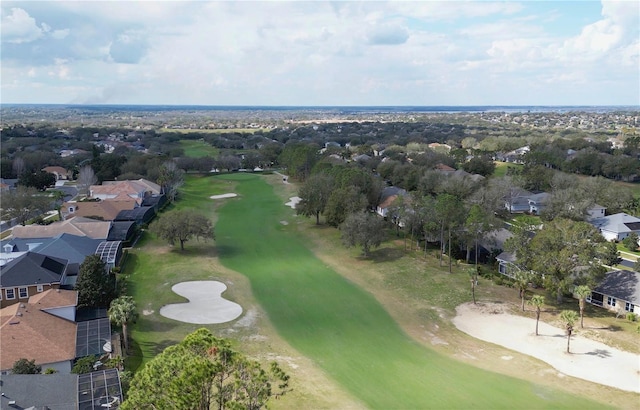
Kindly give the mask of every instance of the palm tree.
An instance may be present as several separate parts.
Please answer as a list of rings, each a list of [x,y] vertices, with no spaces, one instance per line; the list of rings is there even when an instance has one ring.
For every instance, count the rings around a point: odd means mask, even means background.
[[[116,325],[122,327],[123,336],[125,347],[125,352],[127,352],[129,347],[128,342],[128,324],[133,321],[134,321],[137,315],[135,302],[131,296],[121,296],[111,302],[108,314],[110,321]]]
[[[519,291],[519,295],[521,299],[522,305],[522,311],[525,311],[525,301],[526,291],[532,279],[532,273],[529,271],[521,270],[516,272],[515,276],[514,281],[515,288]]]
[[[475,290],[477,283],[477,264],[474,268],[470,268],[468,269],[468,273],[470,277],[471,287],[472,293],[473,303],[476,304]]]
[[[538,327],[541,310],[541,308],[544,304],[545,300],[545,297],[541,295],[533,295],[531,299],[527,303],[535,307],[536,311],[536,329],[535,333],[537,337],[538,334]]]
[[[584,311],[586,303],[586,298],[591,295],[592,291],[589,287],[585,285],[581,285],[575,289],[574,294],[578,297],[579,301],[580,321],[580,327],[583,328],[583,323]]]
[[[575,311],[569,310],[562,310],[560,317],[565,326],[566,331],[568,339],[567,340],[567,348],[566,352],[570,354],[570,340],[573,330],[575,323],[578,319],[578,315]]]

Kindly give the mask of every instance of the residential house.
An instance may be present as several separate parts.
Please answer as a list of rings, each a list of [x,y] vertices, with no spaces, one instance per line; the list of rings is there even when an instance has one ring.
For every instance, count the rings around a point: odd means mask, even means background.
[[[513,188],[507,197],[505,197],[505,208],[511,213],[522,213],[539,214],[544,210],[550,197],[550,194],[545,192],[530,192],[526,190],[518,188]]]
[[[623,309],[627,312],[640,313],[640,273],[627,270],[620,270],[608,272],[602,282],[592,290],[592,294],[587,298],[587,302],[610,310],[619,311]]]
[[[66,169],[62,167],[58,166],[48,166],[44,168],[43,167],[42,171],[50,173],[54,175],[56,179],[56,181],[61,180],[69,180],[71,175],[71,173]]]
[[[63,219],[78,216],[107,221],[111,221],[115,219],[119,212],[123,210],[131,210],[138,206],[137,200],[126,195],[122,195],[117,198],[93,201],[71,201],[63,203],[60,211]]]
[[[511,278],[515,278],[516,273],[520,269],[515,265],[516,257],[514,254],[505,251],[501,253],[495,258],[498,263],[498,269],[499,273]]]
[[[0,389],[2,393],[0,397],[0,409],[23,409],[78,410],[78,374],[54,374],[39,374],[35,375],[25,374],[14,374],[0,375]]]
[[[64,259],[44,255],[33,252],[25,252],[25,253],[9,261],[0,267],[0,308],[18,303],[26,302],[30,296],[52,289],[58,288],[65,283],[67,274],[67,268],[68,262]]]
[[[435,168],[434,169],[439,172],[447,175],[453,173],[457,170],[445,164],[439,163],[435,166]]]
[[[545,192],[541,192],[530,195],[528,198],[527,197],[529,206],[529,213],[536,215],[539,215],[544,209],[550,197],[550,194]]]
[[[382,192],[379,203],[376,208],[376,213],[381,216],[385,218],[389,217],[389,210],[398,197],[404,197],[407,195],[407,191],[401,188],[391,186],[389,187],[385,187]]]
[[[104,181],[102,185],[92,185],[89,190],[91,198],[102,199],[102,200],[115,198],[121,195],[126,195],[134,199],[140,204],[144,198],[148,196],[159,195],[163,192],[161,186],[145,179],[140,179],[138,180],[112,181]]]
[[[597,218],[588,221],[597,228],[606,240],[611,241],[620,241],[624,239],[632,233],[637,233],[640,237],[640,218],[635,217],[624,213],[619,213],[611,215]]]
[[[587,220],[591,220],[604,217],[605,215],[606,208],[600,205],[596,204],[595,203],[592,207],[587,210]]]
[[[68,261],[65,285],[71,286],[75,285],[79,271],[79,266],[87,256],[95,254],[100,246],[104,241],[100,239],[94,239],[84,236],[80,236],[64,233],[52,238],[31,238],[27,239],[15,238],[2,242],[2,253],[0,253],[0,260],[9,260],[14,258],[27,251],[32,251],[48,256],[59,257]]]
[[[48,225],[38,225],[36,224],[24,226],[14,226],[12,233],[13,237],[18,238],[51,238],[63,233],[67,233],[79,236],[85,236],[96,239],[106,239],[108,235],[111,225],[110,221],[101,221],[93,219],[81,217],[74,217],[65,220],[52,223]]]
[[[118,369],[105,369],[83,374],[63,374],[59,373],[31,375],[13,374],[0,375],[0,409],[93,410],[110,409],[116,409],[123,400],[121,384]]]
[[[73,361],[76,357],[76,323],[51,314],[26,301],[0,309],[0,343],[2,347],[0,351],[0,372],[5,373],[10,371],[16,361],[22,358],[32,360],[43,369],[52,368],[60,373],[66,374],[70,373]]]

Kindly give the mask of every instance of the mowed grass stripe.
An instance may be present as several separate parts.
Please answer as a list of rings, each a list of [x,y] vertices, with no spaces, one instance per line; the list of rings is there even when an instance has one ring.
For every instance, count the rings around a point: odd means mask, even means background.
[[[595,403],[557,391],[471,367],[436,353],[419,345],[407,336],[374,298],[327,267],[305,247],[300,237],[279,222],[292,214],[274,194],[271,187],[257,176],[242,174],[215,177],[238,182],[235,189],[241,198],[220,208],[216,228],[218,246],[222,263],[228,267],[244,274],[250,279],[253,291],[279,333],[295,348],[318,363],[329,375],[372,408],[385,409],[458,408],[557,408],[593,407]]]

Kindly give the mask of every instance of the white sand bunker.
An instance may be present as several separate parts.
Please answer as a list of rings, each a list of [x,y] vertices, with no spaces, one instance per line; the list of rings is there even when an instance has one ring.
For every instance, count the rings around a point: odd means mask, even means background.
[[[237,197],[237,194],[235,193],[225,193],[227,194],[223,194],[210,196],[211,199],[221,199]]]
[[[463,304],[456,308],[457,315],[452,321],[458,329],[476,338],[508,348],[536,358],[545,362],[564,374],[627,391],[640,392],[640,355],[619,350],[599,342],[577,335],[571,338],[571,354],[565,353],[567,341],[564,330],[552,326],[543,322],[539,322],[539,336],[535,335],[535,319],[508,314],[504,305],[480,304]],[[511,359],[511,356],[502,356],[504,360]]]
[[[293,209],[295,209],[295,207],[301,200],[301,198],[296,196],[297,197],[291,197],[289,202],[285,203],[286,206],[290,206]]]
[[[232,321],[241,315],[243,310],[239,304],[224,299],[221,295],[227,288],[226,284],[216,281],[192,281],[178,283],[171,288],[174,292],[188,299],[189,303],[182,303],[163,306],[160,310],[161,315],[168,318],[188,323],[199,324],[217,324]]]

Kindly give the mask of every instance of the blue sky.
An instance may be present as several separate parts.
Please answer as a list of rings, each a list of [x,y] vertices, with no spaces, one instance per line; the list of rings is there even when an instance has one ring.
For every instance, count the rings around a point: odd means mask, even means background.
[[[258,1],[81,1],[1,1],[1,103],[261,105],[640,105],[640,2],[634,0],[613,2],[581,1],[466,1],[412,1],[408,2],[354,1]]]

